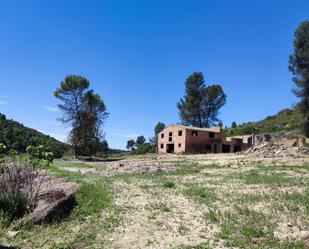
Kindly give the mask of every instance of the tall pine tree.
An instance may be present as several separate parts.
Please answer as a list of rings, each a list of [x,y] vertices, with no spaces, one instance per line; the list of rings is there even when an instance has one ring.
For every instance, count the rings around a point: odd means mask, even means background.
[[[303,114],[304,120],[304,132],[307,137],[309,137],[309,21],[303,21],[296,30],[294,36],[294,52],[289,58],[289,69],[292,73],[294,75],[293,80],[297,86],[294,90],[295,95],[300,98],[300,107]]]
[[[59,99],[62,103],[58,105],[59,108],[62,112],[62,116],[58,119],[64,123],[67,123],[71,125],[70,140],[74,147],[74,152],[76,157],[79,155],[93,155],[96,151],[102,141],[102,136],[101,127],[104,121],[108,116],[104,102],[99,95],[94,93],[93,90],[89,90],[89,81],[85,78],[81,76],[69,75],[62,81],[60,86],[54,93],[55,97]]]
[[[205,83],[203,74],[200,72],[195,72],[188,77],[185,83],[186,90],[185,91],[185,95],[177,104],[181,121],[185,125],[190,125],[196,127],[209,127],[215,125],[219,122],[218,116],[220,108],[226,103],[226,96],[221,86],[219,85],[214,85],[206,86]]]

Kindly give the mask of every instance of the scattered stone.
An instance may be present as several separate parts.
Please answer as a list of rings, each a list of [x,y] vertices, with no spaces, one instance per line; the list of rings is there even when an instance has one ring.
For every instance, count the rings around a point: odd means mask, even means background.
[[[246,151],[245,154],[252,154],[261,157],[268,158],[289,157],[294,157],[300,154],[308,153],[309,152],[309,148],[300,146],[297,139],[281,139],[283,140],[273,141],[262,141],[260,144],[253,146]]]

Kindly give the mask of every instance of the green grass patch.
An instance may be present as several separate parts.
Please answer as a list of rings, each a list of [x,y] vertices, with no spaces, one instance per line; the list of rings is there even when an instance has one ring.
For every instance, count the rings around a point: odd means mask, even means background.
[[[309,192],[308,190],[303,193],[285,193],[280,195],[279,198],[279,199],[283,200],[284,204],[287,208],[289,210],[295,213],[297,213],[302,209],[300,208],[304,208],[305,215],[309,215]]]
[[[309,165],[286,165],[282,164],[280,165],[263,165],[259,166],[259,169],[267,172],[268,171],[283,171],[298,172],[300,173],[305,172],[309,172]]]
[[[209,212],[204,213],[203,216],[204,219],[209,221],[213,223],[218,223],[220,220],[220,214],[214,210],[209,210]]]
[[[206,204],[211,204],[216,201],[218,200],[217,196],[214,190],[214,189],[204,187],[194,183],[190,184],[186,184],[186,187],[184,191],[184,194],[190,198],[191,198],[201,203]]]
[[[61,159],[56,159],[55,161],[54,159],[52,166],[57,167],[66,167],[83,168],[90,168],[91,166],[81,162],[76,162],[68,161]]]
[[[299,241],[280,241],[274,237],[273,230],[275,225],[271,221],[269,217],[263,213],[258,212],[245,208],[237,206],[235,208],[235,213],[226,213],[224,214],[220,223],[221,227],[221,231],[218,235],[219,238],[225,240],[228,247],[248,248],[257,249],[269,248],[274,249],[286,249],[290,248],[305,249],[304,245]]]
[[[96,182],[92,183],[83,183],[78,189],[76,194],[76,198],[78,206],[77,206],[75,210],[74,209],[75,214],[84,216],[87,215],[91,215],[100,213],[103,209],[105,209],[111,206],[112,202],[112,197],[111,199],[110,193],[108,189],[104,183]]]
[[[180,176],[184,175],[188,175],[200,173],[203,169],[204,167],[196,163],[190,164],[180,164],[180,163],[176,165],[176,169],[173,171],[169,173],[172,175]]]
[[[274,186],[292,185],[299,184],[294,178],[288,177],[286,173],[282,172],[283,173],[277,173],[273,172],[269,174],[263,174],[256,170],[250,170],[250,171],[239,174],[238,177],[241,180],[245,182],[245,184],[263,184],[267,185]]]
[[[155,210],[158,210],[162,212],[170,212],[171,210],[166,203],[159,202],[161,203],[154,203],[150,204],[150,207]]]
[[[166,188],[174,188],[175,187],[175,183],[174,182],[169,180],[165,180],[164,182],[163,180],[163,187]]]
[[[272,196],[267,194],[241,194],[237,196],[235,200],[235,203],[244,204],[251,204],[260,202],[270,200],[272,199]]]

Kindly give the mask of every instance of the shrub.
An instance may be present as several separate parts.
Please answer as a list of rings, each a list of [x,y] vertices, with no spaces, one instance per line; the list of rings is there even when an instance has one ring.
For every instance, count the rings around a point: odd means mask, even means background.
[[[167,188],[174,188],[175,184],[174,182],[170,181],[165,181],[163,184],[164,187]]]
[[[28,156],[22,156],[13,150],[8,151],[6,146],[0,143],[0,156],[1,160],[0,175],[0,212],[6,216],[9,220],[13,220],[15,218],[21,218],[27,211],[35,206],[42,182],[45,181],[47,172],[47,167],[53,162],[53,154],[49,152],[46,152],[43,146],[39,146],[35,147],[31,146],[27,147]]]
[[[16,218],[20,218],[24,216],[24,215],[28,210],[27,200],[27,196],[26,195],[22,193],[17,193],[19,194],[11,195],[13,194],[9,194],[3,195],[5,194],[0,194],[0,213],[1,213],[6,217],[7,217],[9,221],[11,221]]]
[[[135,150],[131,152],[131,154],[136,155],[140,155],[148,153],[154,153],[155,151],[155,150],[154,146],[149,143],[144,143],[146,144],[143,144],[140,146]]]

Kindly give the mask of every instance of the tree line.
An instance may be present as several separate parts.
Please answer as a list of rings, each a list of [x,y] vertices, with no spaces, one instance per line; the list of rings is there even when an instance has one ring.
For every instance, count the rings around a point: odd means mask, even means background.
[[[5,144],[8,150],[13,150],[18,151],[22,153],[26,153],[26,148],[31,145],[34,146],[42,145],[49,151],[53,153],[54,157],[59,158],[69,149],[69,145],[61,142],[49,136],[35,130],[27,127],[15,121],[7,119],[5,115],[0,113],[0,139],[1,143]]]

